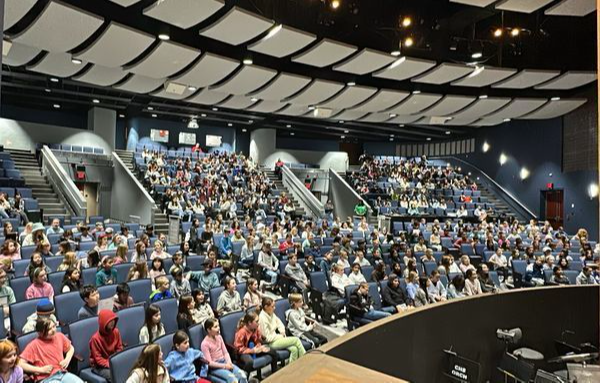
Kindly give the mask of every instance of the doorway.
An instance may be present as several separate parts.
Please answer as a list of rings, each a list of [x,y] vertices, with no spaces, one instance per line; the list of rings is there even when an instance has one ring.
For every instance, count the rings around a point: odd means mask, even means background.
[[[87,212],[88,216],[94,216],[98,215],[98,183],[84,183],[83,194],[86,201],[87,207]]]
[[[541,210],[543,219],[548,220],[554,229],[563,226],[564,212],[564,190],[541,190],[542,198],[542,205]]]

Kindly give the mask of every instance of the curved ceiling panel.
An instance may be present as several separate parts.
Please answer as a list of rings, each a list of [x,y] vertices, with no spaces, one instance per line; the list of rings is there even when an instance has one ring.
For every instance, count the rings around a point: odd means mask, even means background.
[[[499,0],[450,0],[450,2],[457,3],[474,6],[481,7],[486,7]]]
[[[121,84],[114,86],[114,88],[126,91],[143,94],[148,93],[155,90],[167,80],[165,78],[161,79],[156,79],[141,75],[133,75]]]
[[[451,121],[455,123],[460,120],[461,124],[467,125],[471,123],[475,120],[494,112],[506,105],[512,100],[509,98],[500,98],[490,97],[485,99],[480,99],[465,109],[452,115],[453,119]],[[472,120],[468,123],[463,121]]]
[[[380,123],[385,122],[391,119],[391,117],[389,113],[372,113],[367,116],[360,119],[360,121],[367,122],[371,122]]]
[[[548,119],[558,117],[569,113],[574,110],[578,108],[587,102],[587,99],[570,99],[564,100],[552,101],[535,111],[527,115],[520,117],[520,119]]]
[[[389,66],[373,74],[374,77],[383,78],[401,81],[414,77],[432,68],[436,65],[436,61],[431,61],[411,58],[407,57],[401,57],[395,61]]]
[[[224,0],[159,0],[143,10],[143,14],[183,29],[187,29],[200,23],[224,7]]]
[[[212,91],[208,89],[204,89],[192,97],[186,100],[186,101],[197,104],[209,105],[213,105],[223,101],[230,96],[219,92]]]
[[[571,16],[582,17],[588,15],[596,10],[596,0],[564,0],[544,11],[545,15],[557,16]]]
[[[210,26],[200,31],[200,35],[224,42],[236,46],[252,39],[263,33],[273,25],[273,21],[259,16],[244,9],[239,7],[233,7],[230,11],[219,20]]]
[[[205,53],[199,61],[191,68],[181,75],[172,79],[172,80],[182,84],[192,85],[198,88],[206,87],[217,83],[222,80],[234,71],[241,64],[236,60],[210,53]]]
[[[385,53],[366,48],[360,52],[344,62],[334,66],[332,70],[359,75],[362,75],[373,72],[391,63],[396,60],[395,57]]]
[[[72,78],[75,80],[100,86],[110,86],[115,84],[122,80],[128,73],[119,68],[111,68],[105,67],[98,65],[94,65],[88,70],[84,73]]]
[[[255,97],[266,100],[282,100],[298,92],[310,83],[313,79],[287,73],[280,73],[273,81],[262,89],[252,95]]]
[[[125,68],[133,73],[155,78],[161,78],[168,77],[182,70],[199,56],[200,52],[189,47],[171,42],[161,41],[149,54],[140,61],[135,64]]]
[[[156,40],[153,36],[133,29],[129,27],[113,22],[102,33],[90,46],[74,57],[99,64],[108,67],[115,67],[122,66],[132,61],[146,50]]]
[[[2,63],[11,66],[21,66],[27,64],[37,56],[42,51],[39,49],[16,43],[13,43],[8,54],[2,58]]]
[[[464,117],[466,118],[454,118],[447,120],[442,124],[444,125],[457,126],[466,126],[470,125],[479,120],[479,118],[473,117],[469,117],[471,118]]]
[[[273,113],[281,109],[287,105],[287,103],[283,103],[278,101],[263,100],[253,105],[252,107],[248,108],[248,110],[254,112],[269,113]]]
[[[469,105],[477,99],[474,97],[468,96],[450,95],[446,95],[443,99],[436,104],[430,108],[422,112],[423,115],[428,116],[446,116],[459,111],[463,109]]]
[[[446,63],[442,63],[434,69],[416,78],[413,78],[412,81],[415,82],[439,85],[445,84],[458,79],[467,75],[473,71],[473,68],[465,65]]]
[[[505,80],[495,84],[492,86],[493,88],[514,89],[525,89],[546,82],[559,75],[561,71],[554,71],[536,70],[524,69],[517,74]]]
[[[346,110],[334,116],[334,119],[342,121],[352,121],[357,120],[363,117],[368,113],[363,111],[357,110]]]
[[[475,70],[469,75],[459,80],[451,83],[453,86],[476,87],[484,87],[505,79],[515,74],[518,70],[514,69],[502,68],[481,67]]]
[[[357,86],[347,87],[347,88],[336,96],[325,103],[318,106],[322,107],[336,109],[344,109],[353,107],[366,100],[378,91],[374,88]]]
[[[597,74],[593,72],[568,71],[562,75],[551,80],[541,85],[535,87],[535,89],[548,90],[567,90],[572,89],[591,83],[597,79]]]
[[[404,115],[402,116],[398,116],[386,121],[387,123],[406,124],[412,123],[418,121],[423,116],[419,115],[415,115],[409,116]]]
[[[124,7],[128,7],[142,0],[109,0]]]
[[[505,0],[498,3],[495,7],[500,10],[516,12],[525,13],[532,13],[545,6],[549,4],[555,0]]]
[[[517,98],[514,99],[504,107],[491,114],[485,116],[485,120],[495,120],[501,122],[505,119],[509,119],[518,118],[532,112],[541,107],[549,101],[546,99],[539,99]]]
[[[390,108],[393,106],[398,104],[409,96],[411,94],[408,92],[399,91],[383,89],[370,99],[364,103],[353,108],[354,109],[366,112],[377,112],[385,110]]]
[[[292,58],[293,62],[309,65],[322,68],[336,63],[346,58],[358,50],[355,46],[350,45],[327,39],[323,39],[317,44],[305,52]]]
[[[279,58],[285,57],[302,49],[316,40],[316,36],[313,34],[289,27],[284,25],[280,25],[273,28],[263,39],[248,46],[249,50]]]
[[[306,105],[315,105],[332,97],[344,88],[343,84],[322,80],[319,79],[315,80],[301,92],[287,101],[293,104]]]
[[[397,106],[387,111],[388,113],[392,113],[400,115],[408,115],[418,113],[431,106],[442,98],[442,95],[434,94],[429,94],[422,93],[418,94],[414,94],[408,98],[408,99]]]
[[[290,116],[301,116],[306,114],[310,111],[309,110],[306,106],[300,105],[288,105],[287,107],[277,112],[277,114],[280,114]]]
[[[222,84],[210,89],[223,93],[238,95],[242,95],[247,94],[263,86],[277,75],[277,71],[271,69],[250,65],[246,65],[232,77]]]
[[[13,26],[27,14],[35,4],[38,0],[5,0],[4,19],[4,23],[3,28],[5,32],[7,30]]]
[[[182,100],[189,97],[195,93],[195,90],[190,90],[187,86],[173,82],[166,82],[162,88],[152,94],[153,96],[175,100]]]
[[[103,23],[104,19],[100,17],[62,3],[52,1],[47,4],[45,9],[29,27],[19,34],[13,37],[13,41],[52,52],[66,52],[78,46],[90,37]]]
[[[256,103],[256,99],[244,96],[233,96],[218,106],[223,107],[234,109],[245,109]]]
[[[79,65],[75,64],[71,61],[71,55],[66,53],[48,53],[44,58],[35,64],[26,68],[31,71],[45,74],[63,78],[72,76],[83,70],[85,63]]]

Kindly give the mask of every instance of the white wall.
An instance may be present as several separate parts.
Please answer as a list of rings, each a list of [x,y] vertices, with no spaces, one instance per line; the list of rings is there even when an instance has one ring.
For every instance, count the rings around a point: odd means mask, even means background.
[[[8,148],[28,150],[35,150],[36,144],[41,142],[46,143],[61,144],[65,144],[103,148],[106,154],[112,152],[111,146],[102,138],[90,131],[79,129],[69,128],[52,125],[40,124],[0,118],[0,144]]]
[[[251,132],[250,147],[250,157],[259,164],[273,167],[276,161],[280,158],[283,162],[313,164],[317,164],[323,169],[331,169],[335,171],[347,171],[349,160],[347,152],[326,152],[302,150],[282,150],[276,149],[276,133],[274,129],[258,129]]]
[[[111,151],[115,149],[116,133],[116,110],[94,107],[88,111],[88,129],[91,130],[104,140],[110,147]]]

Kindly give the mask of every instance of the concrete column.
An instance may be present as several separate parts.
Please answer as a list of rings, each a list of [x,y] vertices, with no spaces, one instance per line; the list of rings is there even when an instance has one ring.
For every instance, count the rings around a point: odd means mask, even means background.
[[[91,108],[88,113],[88,130],[92,131],[99,136],[104,139],[109,146],[111,150],[115,151],[116,145],[116,128],[117,114],[115,110],[106,109],[97,107]]]
[[[276,129],[258,129],[251,132],[250,143],[250,158],[258,164],[263,165],[266,158],[270,155],[275,152],[276,146]],[[268,165],[274,165],[272,164],[265,164]]]

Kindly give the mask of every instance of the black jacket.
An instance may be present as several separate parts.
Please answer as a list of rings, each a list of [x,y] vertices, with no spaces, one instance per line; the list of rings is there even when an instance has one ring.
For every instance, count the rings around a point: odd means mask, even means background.
[[[362,316],[371,310],[372,306],[372,300],[369,294],[365,295],[359,294],[359,288],[357,287],[351,294],[349,308],[351,316],[358,317]]]
[[[388,281],[388,285],[383,289],[382,294],[382,298],[383,307],[391,306],[395,306],[404,304],[409,305],[411,304],[411,300],[401,287],[399,286],[395,289],[392,288]]]

